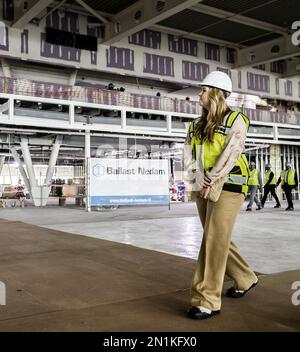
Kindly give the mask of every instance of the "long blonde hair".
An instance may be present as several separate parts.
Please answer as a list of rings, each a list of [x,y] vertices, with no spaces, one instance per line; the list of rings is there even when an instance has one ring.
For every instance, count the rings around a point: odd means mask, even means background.
[[[195,135],[205,141],[213,142],[214,134],[219,126],[222,125],[224,117],[228,109],[229,109],[226,102],[227,93],[220,90],[216,88],[209,88],[208,96],[209,104],[209,110],[203,108],[203,112],[200,120],[195,127]]]

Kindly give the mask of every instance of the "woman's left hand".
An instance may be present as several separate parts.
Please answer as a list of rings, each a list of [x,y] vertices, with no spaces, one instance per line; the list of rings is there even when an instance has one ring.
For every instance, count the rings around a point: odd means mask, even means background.
[[[208,176],[204,175],[204,186],[205,188],[210,187],[213,183],[213,182]]]
[[[210,189],[210,187],[204,187],[200,192],[199,190],[200,196],[200,197],[206,199],[209,193]]]

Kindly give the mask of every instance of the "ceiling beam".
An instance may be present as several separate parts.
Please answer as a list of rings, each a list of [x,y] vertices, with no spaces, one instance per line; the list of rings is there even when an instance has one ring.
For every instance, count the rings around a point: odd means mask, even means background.
[[[48,5],[52,4],[52,0],[29,0],[28,3],[27,8],[25,11],[23,7],[23,2],[20,2],[20,6],[16,6],[16,16],[17,18],[11,27],[13,28],[22,29],[35,17],[39,15],[42,11],[46,9]]]
[[[158,22],[159,22],[192,6],[199,2],[199,0],[176,0],[162,1],[158,2],[163,6],[161,8],[157,8],[157,2],[152,0],[140,0],[119,13],[115,16],[115,22],[106,24],[105,29],[105,37],[103,43],[101,44],[110,45],[126,37],[151,26]]]
[[[84,8],[92,15],[97,18],[102,22],[106,24],[107,23],[109,22],[105,17],[101,15],[91,7],[82,0],[75,0],[76,2]]]
[[[193,39],[201,41],[206,41],[210,43],[215,44],[222,46],[236,48],[242,48],[245,46],[241,45],[237,45],[236,43],[230,42],[215,38],[203,35],[193,33],[181,30],[175,29],[170,27],[159,25],[154,25],[148,28],[150,28],[151,29],[179,36],[184,36],[184,37]]]
[[[298,46],[293,45],[291,39],[291,35],[285,35],[285,36],[266,42],[256,45],[244,48],[237,51],[237,62],[234,68],[240,68],[246,66],[250,66],[262,64],[300,55],[300,50]]]
[[[193,6],[192,5],[191,10],[199,12],[208,15],[233,22],[246,25],[260,29],[281,34],[287,34],[287,29],[276,25],[258,20],[245,16],[233,13],[234,12],[225,11],[220,9],[205,5],[201,4],[197,4]]]
[[[285,73],[280,77],[282,78],[290,78],[295,76],[299,76],[300,74],[300,59],[296,59],[296,60],[289,61],[288,59],[286,62],[286,69]]]
[[[74,4],[68,4],[70,3],[59,6],[61,7],[61,8],[71,12],[77,13],[83,15],[87,15],[87,12],[82,6]],[[113,15],[102,11],[94,10],[93,10],[95,13],[107,19],[108,20],[112,20],[116,17]],[[53,3],[49,6],[52,7],[53,7],[59,4],[59,1],[53,1]]]

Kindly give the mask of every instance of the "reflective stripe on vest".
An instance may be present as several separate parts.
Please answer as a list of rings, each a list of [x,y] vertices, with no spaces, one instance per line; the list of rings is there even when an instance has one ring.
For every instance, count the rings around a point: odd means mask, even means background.
[[[245,177],[247,176],[241,176],[243,175],[239,176],[229,175],[228,180],[229,182],[239,184],[245,184],[247,178]]]
[[[291,186],[295,186],[296,185],[295,178],[295,170],[291,169],[287,170],[282,170],[281,175],[281,183],[282,185],[287,184]]]
[[[259,174],[257,169],[252,169],[254,170],[250,171],[250,176],[249,180],[248,185],[254,186],[255,185],[259,185],[259,181],[258,176]]]
[[[272,171],[270,170],[269,170],[265,172],[265,183],[268,183],[270,176],[270,175]],[[270,185],[275,185],[275,176],[274,174],[273,178],[269,184]]]
[[[244,119],[248,130],[250,123],[248,118],[244,114],[234,111],[224,116],[223,125],[218,128],[214,135],[214,142],[203,141],[198,137],[194,135],[195,126],[199,119],[195,120],[190,124],[189,131],[189,135],[191,140],[191,144],[193,157],[197,162],[200,170],[209,171],[215,165],[223,150],[223,148],[226,138],[227,133],[229,132],[234,122],[239,115]],[[237,169],[237,172],[230,172],[229,179],[226,183],[229,187],[223,187],[230,190],[230,185],[236,185],[234,192],[237,192],[247,194],[248,187],[249,171],[247,159],[243,153],[237,161],[235,167],[232,169]]]

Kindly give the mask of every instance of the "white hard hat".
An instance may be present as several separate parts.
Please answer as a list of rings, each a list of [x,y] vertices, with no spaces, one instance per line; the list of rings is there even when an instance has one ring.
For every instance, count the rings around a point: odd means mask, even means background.
[[[200,85],[203,86],[214,87],[230,93],[232,92],[232,82],[230,77],[225,73],[221,71],[213,71],[207,75],[201,83]]]

